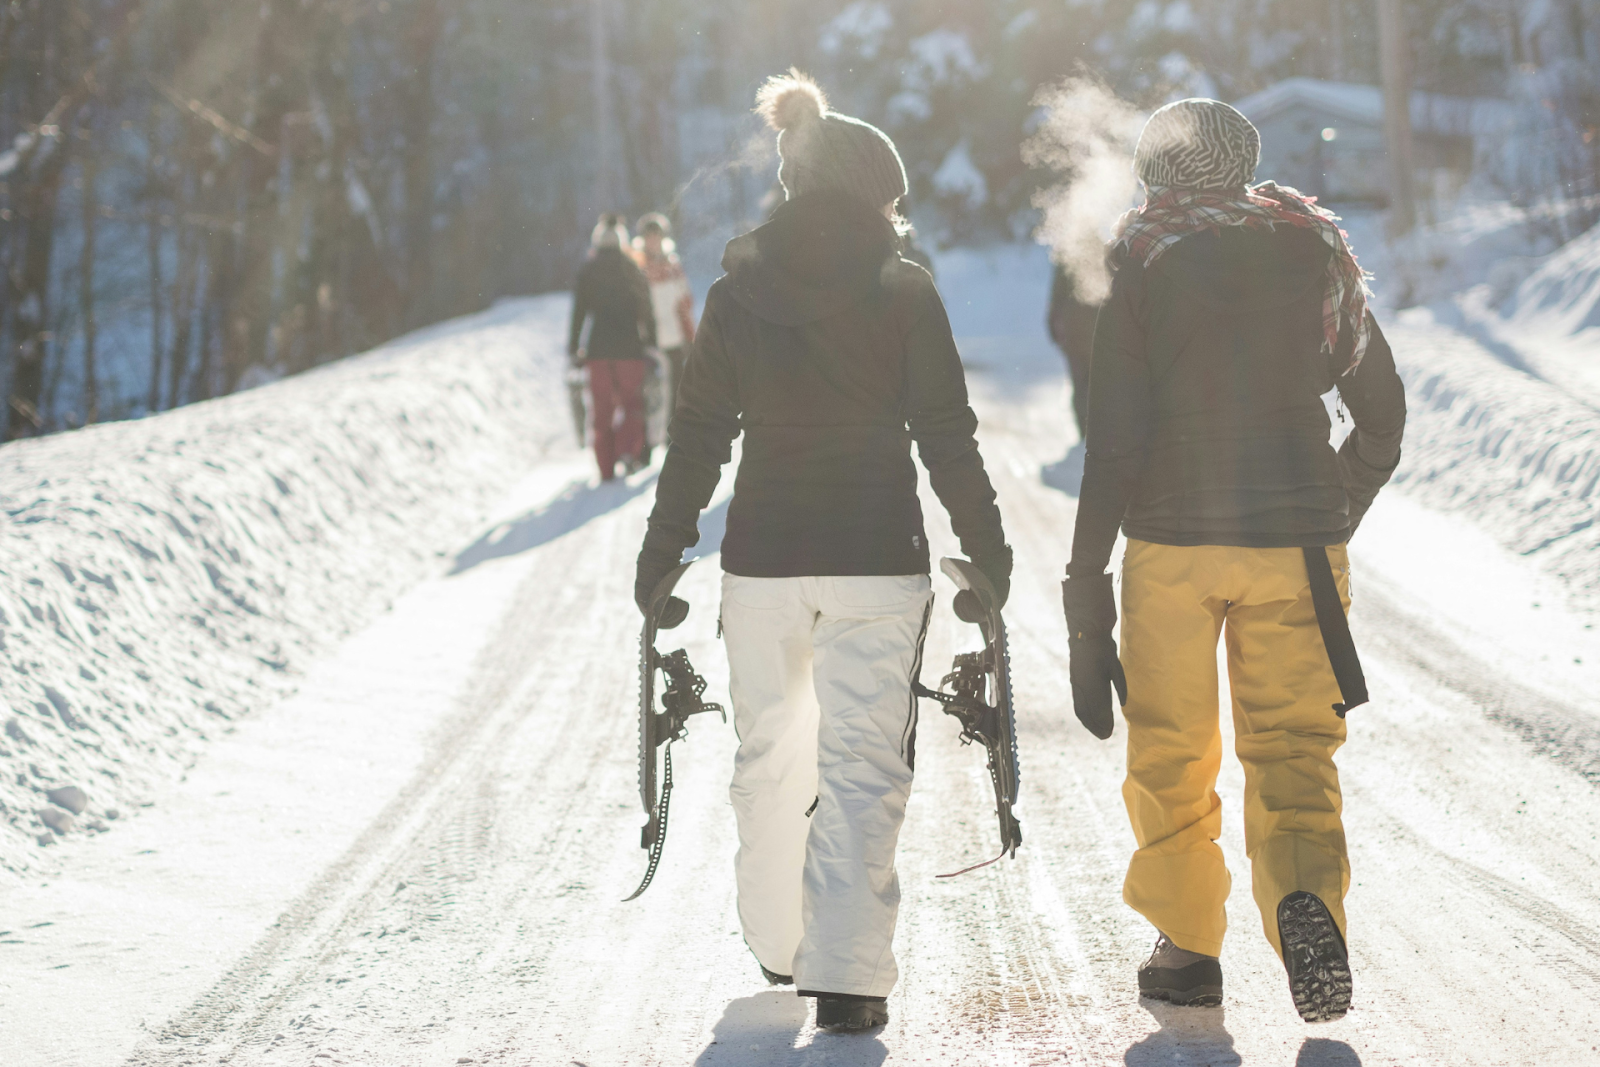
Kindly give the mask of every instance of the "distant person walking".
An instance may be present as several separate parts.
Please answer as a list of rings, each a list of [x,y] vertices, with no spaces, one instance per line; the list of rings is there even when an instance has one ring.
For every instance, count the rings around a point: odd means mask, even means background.
[[[640,218],[634,246],[641,267],[648,281],[655,324],[657,344],[668,365],[669,371],[665,394],[665,406],[669,417],[675,406],[683,371],[694,336],[693,293],[686,274],[679,260],[671,234],[671,223],[664,214],[652,212]]]
[[[899,975],[892,946],[900,897],[894,854],[912,783],[917,719],[913,688],[931,609],[930,558],[911,451],[912,443],[965,551],[1005,600],[1013,559],[974,436],[977,424],[943,304],[928,272],[901,257],[895,206],[907,189],[902,162],[889,137],[871,125],[830,110],[820,89],[801,74],[769,80],[758,97],[759,109],[778,132],[779,176],[788,197],[767,223],[727,244],[723,276],[710,289],[684,377],[646,537],[637,561],[636,600],[644,610],[657,583],[698,539],[697,521],[741,432],[743,449],[723,542],[721,614],[739,743],[730,791],[740,842],[734,864],[742,931],[767,980],[816,998],[817,1026],[857,1031],[887,1022],[886,998]]]
[[[1086,299],[1081,293],[1082,284],[1067,267],[1057,263],[1053,268],[1047,323],[1050,336],[1065,358],[1072,391],[1073,412],[1080,440],[1087,436],[1092,349],[1096,320],[1102,301]]]
[[[1134,159],[1147,201],[1119,221],[1112,244],[1113,281],[1094,338],[1085,469],[1064,596],[1075,712],[1098,738],[1113,732],[1112,687],[1123,698],[1128,731],[1125,801],[1137,844],[1124,884],[1124,900],[1158,929],[1155,951],[1137,975],[1141,994],[1182,1004],[1220,1004],[1229,876],[1218,844],[1222,814],[1215,784],[1222,756],[1218,711],[1217,642],[1225,641],[1237,754],[1244,769],[1244,823],[1254,896],[1267,938],[1285,964],[1294,1005],[1307,1022],[1344,1016],[1352,994],[1344,902],[1350,879],[1335,753],[1346,739],[1345,711],[1367,699],[1345,616],[1349,603],[1348,541],[1399,460],[1406,405],[1389,346],[1367,307],[1366,282],[1332,214],[1270,180],[1252,187],[1260,136],[1243,114],[1215,100],[1190,99],[1157,110],[1143,130]],[[1121,657],[1112,633],[1118,615],[1107,566],[1119,526],[1129,539],[1122,565]],[[1322,395],[1336,386],[1355,427],[1336,452]]]
[[[643,386],[649,356],[646,349],[656,344],[656,327],[647,279],[626,250],[630,244],[622,216],[605,213],[593,231],[589,256],[579,271],[574,286],[568,350],[570,360],[587,368],[592,402],[593,445],[602,481],[614,479],[619,461],[630,474],[646,463]],[[586,343],[582,338],[586,321],[589,325]]]

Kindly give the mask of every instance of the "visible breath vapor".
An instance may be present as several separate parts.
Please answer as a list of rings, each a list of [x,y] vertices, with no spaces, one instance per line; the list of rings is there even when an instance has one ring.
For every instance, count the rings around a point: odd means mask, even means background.
[[[741,172],[757,172],[769,168],[775,181],[777,155],[773,136],[767,129],[750,135],[732,149],[721,159],[703,163],[686,179],[678,185],[671,199],[668,209],[676,218],[684,201],[697,186],[702,188],[715,181],[729,177],[738,182]],[[747,221],[740,218],[739,223]]]
[[[1076,76],[1039,92],[1032,103],[1044,110],[1044,120],[1022,148],[1025,163],[1057,172],[1061,180],[1035,194],[1032,203],[1044,213],[1034,239],[1050,247],[1052,259],[1072,275],[1079,301],[1096,304],[1110,293],[1110,276],[1104,253],[1112,222],[1133,204],[1138,185],[1132,168],[1133,148],[1146,115],[1095,79]]]

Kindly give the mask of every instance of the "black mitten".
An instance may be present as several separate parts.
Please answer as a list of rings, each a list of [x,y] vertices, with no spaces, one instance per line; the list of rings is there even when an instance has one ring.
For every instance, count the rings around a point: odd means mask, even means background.
[[[1100,574],[1084,577],[1069,576],[1062,582],[1064,611],[1069,629],[1069,664],[1075,714],[1089,731],[1100,739],[1109,738],[1115,728],[1110,689],[1114,687],[1121,705],[1127,702],[1127,684],[1112,631],[1117,619],[1111,574]]]
[[[1013,552],[1008,544],[998,550],[984,554],[971,560],[990,582],[998,598],[997,609],[1002,608],[1008,599],[1013,561]],[[983,619],[984,613],[975,595],[967,590],[962,590],[957,593],[952,605],[955,614],[965,622],[976,623]]]
[[[635,598],[639,610],[648,617],[650,609],[650,599],[660,581],[678,565],[679,560],[668,554],[652,551],[647,545],[639,554],[636,569]],[[673,629],[686,619],[689,607],[686,601],[672,595],[664,608],[658,625],[659,629]]]

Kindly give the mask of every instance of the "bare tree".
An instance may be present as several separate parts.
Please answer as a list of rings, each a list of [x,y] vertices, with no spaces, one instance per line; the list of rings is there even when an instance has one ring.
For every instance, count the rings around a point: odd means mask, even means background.
[[[159,126],[154,107],[146,109],[144,186],[147,277],[150,311],[151,349],[146,410],[152,412],[160,410],[163,362],[162,314],[163,310],[163,275],[161,249],[162,230],[159,193],[161,185],[157,164],[160,153]]]
[[[434,113],[433,68],[444,17],[441,0],[414,0],[404,39],[405,75],[402,82],[400,130],[404,145],[405,251],[406,324],[414,326],[429,320],[432,283],[432,246],[434,181],[431,152]]]
[[[1377,0],[1378,23],[1380,39],[1380,63],[1383,86],[1385,121],[1385,136],[1390,168],[1390,205],[1389,228],[1391,236],[1400,236],[1410,232],[1416,224],[1415,179],[1415,156],[1410,113],[1411,86],[1409,48],[1401,0]]]
[[[69,139],[62,137],[60,121],[70,113],[72,100],[60,96],[41,121],[23,135],[23,149],[9,179],[15,226],[22,236],[5,276],[7,302],[11,308],[12,364],[5,430],[6,440],[37,434],[45,427],[42,412],[46,363],[55,339],[51,329],[52,261],[57,223],[56,206],[69,158]],[[44,104],[70,76],[63,68],[74,55],[67,6],[47,3],[38,8],[27,26],[29,51],[39,56],[38,76],[25,103],[42,112]]]
[[[98,171],[97,151],[93,141],[93,109],[87,107],[84,126],[80,130],[80,137],[86,144],[80,160],[81,198],[81,230],[79,284],[82,343],[84,424],[96,423],[99,414],[98,369],[96,362],[97,330],[95,311],[95,261],[99,206],[96,190]]]

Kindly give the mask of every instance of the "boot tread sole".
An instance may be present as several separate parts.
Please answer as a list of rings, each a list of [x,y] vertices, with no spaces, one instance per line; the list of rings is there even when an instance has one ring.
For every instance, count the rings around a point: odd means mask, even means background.
[[[1287,896],[1278,908],[1280,940],[1294,1004],[1303,1020],[1311,1023],[1332,1021],[1343,1017],[1350,1009],[1353,985],[1346,946],[1326,906],[1313,893],[1297,892]]]

